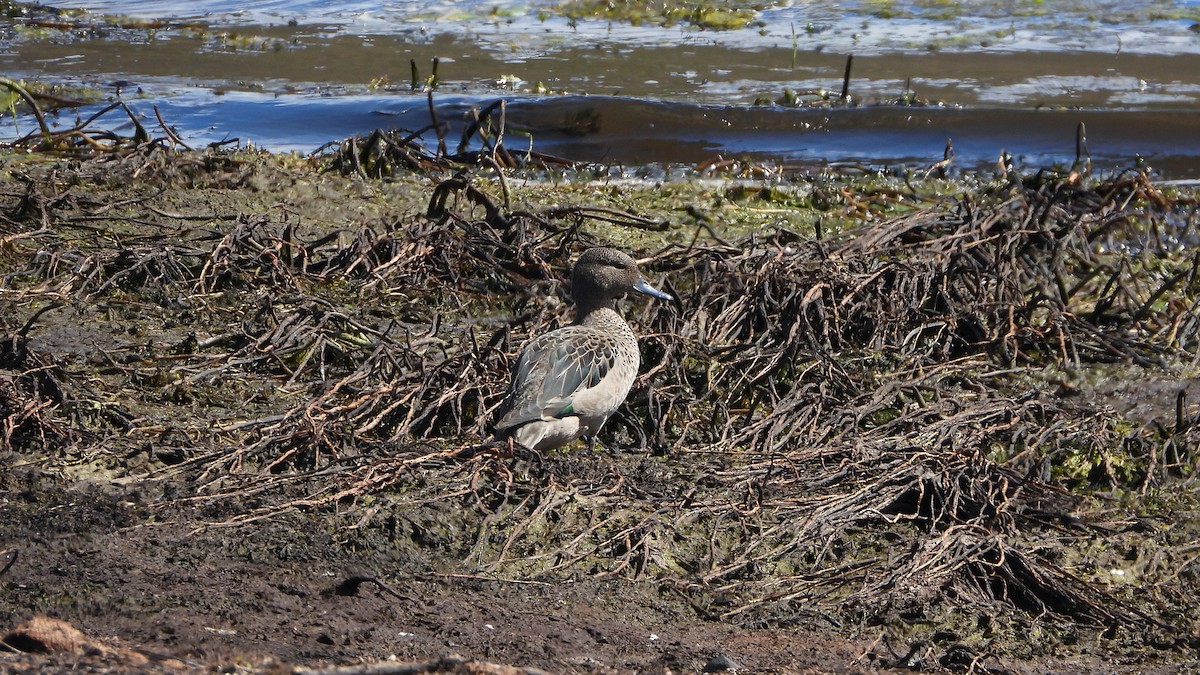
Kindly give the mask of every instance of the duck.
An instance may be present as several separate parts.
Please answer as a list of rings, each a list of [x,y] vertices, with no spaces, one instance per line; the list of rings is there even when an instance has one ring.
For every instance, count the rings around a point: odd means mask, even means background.
[[[611,247],[593,247],[581,253],[571,273],[571,289],[576,311],[574,323],[538,336],[525,345],[513,369],[506,395],[494,423],[495,437],[539,453],[566,445],[582,437],[593,450],[597,433],[626,399],[640,368],[640,354],[636,335],[617,309],[616,301],[631,291],[670,303],[674,297],[652,286],[642,275],[637,262],[625,252]]]

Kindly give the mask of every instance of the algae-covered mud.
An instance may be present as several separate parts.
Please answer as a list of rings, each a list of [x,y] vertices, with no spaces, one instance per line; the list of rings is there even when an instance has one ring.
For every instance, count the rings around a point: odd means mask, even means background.
[[[656,182],[522,162],[486,124],[477,131],[485,151],[452,156],[398,136],[357,137],[319,158],[174,148],[169,140],[86,138],[107,150],[86,157],[66,138],[31,155],[5,155],[0,186],[0,371],[3,667],[10,668],[275,672],[385,662],[425,672],[480,672],[484,661],[561,672],[697,671],[860,672],[914,668],[960,672],[1174,672],[1200,659],[1197,451],[1197,194],[1134,169],[1113,175],[1012,169],[955,181],[928,174],[766,172],[734,165],[677,171]],[[527,338],[566,320],[566,273],[579,250],[601,243],[632,250],[676,304],[623,303],[642,340],[643,370],[628,401],[601,434],[600,447],[533,456],[484,443],[514,355]]]

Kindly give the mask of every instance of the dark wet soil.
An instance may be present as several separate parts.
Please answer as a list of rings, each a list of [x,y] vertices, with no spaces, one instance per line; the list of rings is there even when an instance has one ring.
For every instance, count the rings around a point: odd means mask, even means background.
[[[722,655],[754,671],[806,669],[852,672],[871,665],[867,646],[804,630],[745,630],[697,619],[686,605],[653,584],[578,579],[555,582],[503,582],[480,577],[431,573],[428,566],[377,550],[349,551],[324,531],[320,517],[295,516],[243,528],[191,531],[202,519],[179,514],[169,523],[158,522],[154,512],[127,502],[138,495],[92,486],[63,486],[33,470],[11,474],[9,480],[22,486],[21,502],[5,508],[10,524],[8,544],[20,544],[20,558],[5,580],[4,602],[14,623],[36,612],[67,620],[93,636],[117,636],[140,652],[179,659],[187,669],[205,670],[233,666],[263,667],[271,663],[310,665],[386,660],[425,662],[453,654],[562,672],[696,671]],[[9,655],[3,659],[20,664],[37,660]]]
[[[881,625],[876,640],[845,638],[837,628],[751,628],[703,618],[670,583],[621,579],[498,580],[487,576],[433,571],[456,566],[433,551],[416,561],[387,546],[348,546],[329,514],[294,514],[240,527],[205,528],[225,514],[208,509],[155,508],[163,486],[141,479],[121,485],[73,480],[39,466],[14,467],[11,456],[0,485],[5,523],[3,546],[15,563],[0,581],[0,604],[7,631],[40,614],[68,622],[107,647],[62,647],[48,653],[0,653],[0,670],[51,672],[117,672],[151,670],[178,672],[288,672],[291,667],[385,661],[430,663],[449,656],[562,672],[713,672],[734,664],[744,672],[830,673],[943,671],[932,643],[897,643]],[[1178,666],[1143,663],[1131,653],[1124,664],[1084,655],[1064,660],[986,658],[991,672],[1055,672],[1174,673]]]

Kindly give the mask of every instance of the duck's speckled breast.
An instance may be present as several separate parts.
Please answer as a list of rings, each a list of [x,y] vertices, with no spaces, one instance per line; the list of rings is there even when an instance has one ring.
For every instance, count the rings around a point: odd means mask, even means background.
[[[612,368],[597,385],[579,393],[573,409],[582,419],[584,426],[595,431],[612,415],[625,399],[638,373],[640,366],[640,356],[637,339],[627,322],[614,309],[600,308],[588,314],[580,325],[616,345],[616,357]]]

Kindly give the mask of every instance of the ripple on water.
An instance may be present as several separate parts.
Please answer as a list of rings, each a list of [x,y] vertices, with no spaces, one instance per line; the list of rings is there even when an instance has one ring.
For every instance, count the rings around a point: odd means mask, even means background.
[[[585,21],[541,18],[530,3],[487,0],[446,3],[423,0],[383,2],[94,0],[90,11],[156,19],[201,20],[203,25],[103,31],[68,31],[40,39],[35,31],[0,50],[0,70],[14,77],[71,82],[109,92],[117,80],[153,127],[152,104],[195,145],[236,137],[268,148],[308,152],[329,141],[391,125],[414,130],[428,123],[425,97],[408,96],[409,60],[427,77],[434,57],[442,60],[437,104],[441,118],[458,121],[472,104],[510,97],[510,123],[527,125],[539,150],[589,162],[704,162],[716,155],[740,154],[765,161],[857,161],[927,165],[940,159],[948,137],[953,140],[959,166],[988,166],[1004,150],[1031,163],[1072,161],[1075,126],[1086,120],[1093,161],[1124,165],[1143,156],[1169,176],[1187,179],[1200,174],[1199,149],[1185,139],[1200,138],[1200,32],[1200,3],[1195,0],[1078,3],[1066,0],[972,2],[969,17],[945,3],[808,0],[765,9],[760,26],[723,32]],[[817,98],[816,92],[838,92],[848,53],[855,55],[850,94],[861,103],[911,96],[950,108],[800,109],[751,103],[786,101],[788,91]],[[582,116],[598,120],[582,131],[560,121]],[[548,97],[530,95],[549,91],[567,95]]]

